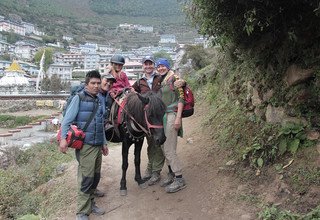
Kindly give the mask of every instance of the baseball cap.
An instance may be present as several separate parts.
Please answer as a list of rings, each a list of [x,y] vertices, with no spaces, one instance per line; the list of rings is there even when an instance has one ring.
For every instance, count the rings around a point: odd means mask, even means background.
[[[150,62],[155,63],[154,57],[152,56],[146,56],[142,59],[142,63],[145,63],[147,61],[152,61]]]
[[[104,74],[103,75],[102,73],[101,78],[106,78],[104,79],[110,80],[114,82],[116,82],[116,80],[113,76],[112,74],[108,73]]]

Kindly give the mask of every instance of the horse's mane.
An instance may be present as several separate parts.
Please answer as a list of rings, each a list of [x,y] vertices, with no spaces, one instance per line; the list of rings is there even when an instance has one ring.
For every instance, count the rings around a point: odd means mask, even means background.
[[[144,122],[144,113],[143,115],[145,105],[141,101],[136,93],[129,93],[127,97],[126,110],[133,116],[134,116],[135,120],[142,123]],[[148,92],[142,95],[144,97],[149,98],[148,108],[147,115],[159,118],[163,117],[166,107],[165,105],[159,96],[155,93],[151,91]]]

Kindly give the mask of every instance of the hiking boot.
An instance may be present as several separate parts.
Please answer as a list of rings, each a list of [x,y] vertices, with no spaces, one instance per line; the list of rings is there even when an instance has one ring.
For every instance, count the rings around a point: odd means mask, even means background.
[[[92,214],[97,215],[104,215],[105,214],[105,210],[104,210],[100,208],[94,203],[93,202],[92,208],[92,212],[91,210]]]
[[[165,187],[171,184],[174,180],[174,173],[168,173],[167,175],[167,179],[166,177],[163,181],[160,182],[160,186],[163,187]]]
[[[93,193],[95,197],[104,197],[105,195],[106,194],[101,191],[97,189],[95,189],[94,193]]]
[[[168,193],[174,193],[180,190],[185,188],[186,186],[186,184],[184,178],[174,178],[174,181],[169,185],[165,187],[165,191]]]
[[[153,172],[149,180],[148,181],[148,185],[150,186],[154,185],[160,181],[161,177],[159,172]]]
[[[76,220],[89,220],[89,219],[88,215],[84,214],[80,213],[82,214],[77,214],[76,216]]]
[[[146,181],[150,179],[152,175],[152,171],[148,169],[146,169],[145,174],[142,178],[142,179]]]

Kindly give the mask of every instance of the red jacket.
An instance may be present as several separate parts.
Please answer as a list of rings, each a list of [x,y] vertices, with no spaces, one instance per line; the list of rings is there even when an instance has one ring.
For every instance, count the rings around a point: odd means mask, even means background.
[[[122,92],[124,88],[131,88],[131,86],[130,84],[127,76],[126,73],[121,71],[118,78],[117,76],[116,78],[116,82],[114,82],[110,90],[110,94],[112,95],[112,93],[116,96]]]

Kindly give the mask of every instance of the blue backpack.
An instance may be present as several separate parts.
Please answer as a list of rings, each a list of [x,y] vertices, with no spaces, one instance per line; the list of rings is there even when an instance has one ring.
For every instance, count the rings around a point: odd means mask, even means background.
[[[71,87],[70,91],[70,95],[67,99],[65,104],[63,108],[62,115],[65,116],[66,111],[71,102],[71,101],[75,95],[79,94],[80,92],[84,90],[85,86],[85,84],[81,84],[76,86]]]

